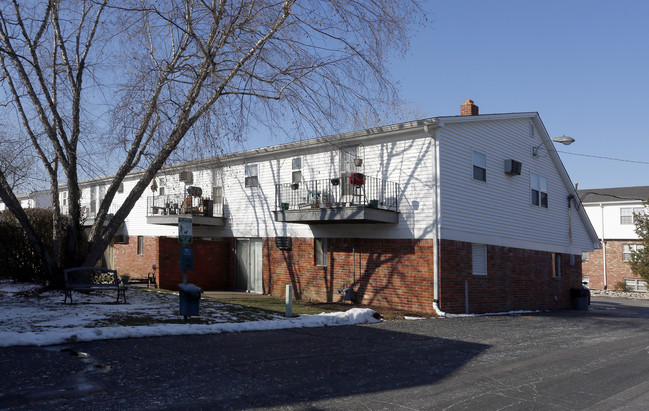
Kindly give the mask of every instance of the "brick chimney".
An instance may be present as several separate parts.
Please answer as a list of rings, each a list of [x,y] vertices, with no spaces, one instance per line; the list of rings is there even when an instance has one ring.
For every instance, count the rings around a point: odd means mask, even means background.
[[[464,116],[469,116],[478,115],[479,113],[479,106],[475,105],[473,101],[469,99],[468,98],[462,106],[461,104],[461,115]]]

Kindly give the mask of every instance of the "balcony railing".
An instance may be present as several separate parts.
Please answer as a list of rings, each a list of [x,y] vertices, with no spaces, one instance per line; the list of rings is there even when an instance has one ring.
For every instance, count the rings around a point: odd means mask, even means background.
[[[212,217],[223,217],[223,204],[222,200],[217,202],[208,197],[194,197],[181,194],[170,194],[168,195],[151,196],[147,198],[147,216],[182,215],[190,215]]]
[[[399,212],[399,185],[396,183],[370,177],[357,173],[350,173],[334,179],[305,181],[298,183],[276,184],[276,198],[275,211],[281,211],[298,210],[312,208],[327,208],[364,207]]]

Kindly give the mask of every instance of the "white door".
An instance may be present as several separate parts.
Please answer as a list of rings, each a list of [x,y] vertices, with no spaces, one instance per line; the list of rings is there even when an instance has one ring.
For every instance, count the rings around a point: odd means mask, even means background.
[[[235,289],[245,290],[250,292],[263,293],[262,278],[262,241],[258,238],[250,238],[248,239],[237,239],[236,250],[237,270],[235,284]]]

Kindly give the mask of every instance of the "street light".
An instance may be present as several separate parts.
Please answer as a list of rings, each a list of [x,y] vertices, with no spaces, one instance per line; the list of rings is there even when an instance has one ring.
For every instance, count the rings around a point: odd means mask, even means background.
[[[569,136],[564,135],[559,137],[551,138],[551,141],[558,143],[565,144],[563,145],[568,145],[572,144],[575,140],[575,139]],[[533,152],[532,153],[533,157],[538,157],[539,154],[538,151],[543,144],[543,142],[537,146],[533,148]]]

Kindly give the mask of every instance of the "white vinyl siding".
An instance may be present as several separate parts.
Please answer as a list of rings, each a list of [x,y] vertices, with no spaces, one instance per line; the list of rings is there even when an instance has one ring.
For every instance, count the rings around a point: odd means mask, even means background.
[[[569,223],[566,197],[570,194],[549,154],[534,159],[529,156],[530,136],[529,117],[520,119],[450,123],[439,129],[441,224],[441,238],[451,240],[519,248],[538,249],[544,251],[570,253],[570,247],[566,233]],[[473,179],[467,184],[467,158],[473,150],[485,153],[489,172],[488,184],[475,184]],[[571,221],[573,236],[572,251],[592,250],[593,242],[583,222],[573,208]],[[548,209],[530,206],[530,172],[547,178]],[[506,175],[502,167],[504,159],[522,158],[522,175]],[[537,126],[534,140],[540,143],[539,128]]]

